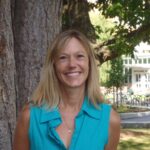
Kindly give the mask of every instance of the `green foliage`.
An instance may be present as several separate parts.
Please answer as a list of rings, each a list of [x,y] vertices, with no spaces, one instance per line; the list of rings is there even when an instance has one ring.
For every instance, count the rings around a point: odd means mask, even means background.
[[[107,40],[111,37],[114,37],[111,35],[113,28],[114,30],[114,26],[115,26],[112,21],[108,20],[97,10],[91,10],[89,13],[90,19],[92,24],[94,28],[96,33],[97,43],[103,42]]]
[[[119,113],[122,113],[131,112],[129,107],[128,107],[124,105],[120,105],[119,107],[113,106],[115,110]]]
[[[113,39],[110,35],[108,42],[105,42],[107,46],[108,46],[110,50],[118,54],[118,56],[122,55],[123,54],[129,54],[133,56],[134,47],[142,41],[145,41],[150,42],[150,17],[149,19],[150,13],[150,1],[148,0],[109,0],[105,1],[103,0],[99,0],[95,6],[101,12],[104,17],[110,19],[111,17],[114,25],[114,27],[111,31],[111,35],[113,35]]]
[[[126,113],[133,112],[131,113],[135,112],[133,113],[140,112],[145,112],[150,110],[145,108],[129,107],[125,105],[120,105],[118,108],[114,103],[113,108],[119,113]]]
[[[64,12],[65,16],[62,15],[63,26],[67,24],[66,28],[74,28],[79,29],[94,43],[96,43],[96,54],[98,59],[101,64],[106,61],[111,60],[124,54],[133,56],[134,47],[142,41],[150,43],[150,1],[148,0],[99,0],[95,3],[86,2],[82,1],[64,1]],[[109,49],[110,53],[107,58],[102,56],[106,56],[104,51],[102,51],[105,46]],[[91,15],[91,12],[89,13],[90,10],[94,10],[96,12]],[[89,14],[90,16],[90,22],[89,19]]]
[[[109,71],[111,66],[110,65],[110,61],[108,61],[104,63],[99,67],[100,81],[101,86],[105,86],[107,81],[109,78],[109,76],[108,71]]]
[[[104,16],[112,18],[117,17],[118,17],[120,25],[119,23],[118,28],[121,24],[121,26],[127,25],[131,28],[132,27],[136,29],[137,27],[137,25],[141,25],[145,24],[150,23],[150,20],[148,16],[150,15],[150,2],[146,0],[113,0],[109,0],[105,1],[105,3],[101,1],[99,1],[100,6],[99,9],[102,10]]]
[[[111,60],[111,68],[108,72],[109,74],[109,78],[106,82],[105,84],[108,88],[113,87],[119,88],[123,86],[124,82],[125,76],[123,72],[123,62],[121,58],[116,58],[118,59]]]

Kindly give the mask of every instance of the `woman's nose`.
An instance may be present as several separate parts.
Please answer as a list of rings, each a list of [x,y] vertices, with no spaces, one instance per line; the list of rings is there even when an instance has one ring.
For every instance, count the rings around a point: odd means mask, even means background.
[[[76,59],[74,57],[70,57],[69,62],[69,67],[76,67]]]

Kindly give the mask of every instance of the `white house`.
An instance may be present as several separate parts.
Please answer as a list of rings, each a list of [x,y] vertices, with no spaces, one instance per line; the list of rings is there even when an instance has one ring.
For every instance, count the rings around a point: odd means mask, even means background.
[[[136,52],[135,53],[135,58],[133,59],[130,57],[125,57],[123,58],[123,62],[125,69],[125,73],[127,73],[127,77],[126,82],[128,86],[129,87],[135,92],[133,93],[140,94],[145,94],[149,93],[150,95],[150,45],[149,45],[146,43],[141,42],[138,46],[135,47]]]

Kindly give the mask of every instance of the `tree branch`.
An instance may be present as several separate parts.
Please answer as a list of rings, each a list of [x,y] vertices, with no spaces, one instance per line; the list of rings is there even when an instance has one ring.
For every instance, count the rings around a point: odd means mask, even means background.
[[[138,29],[131,32],[124,36],[124,38],[131,38],[135,36],[138,37],[136,36],[140,36],[144,34],[144,35],[148,33],[150,33],[150,24],[145,24],[147,25],[144,25],[138,28]],[[95,49],[99,49],[103,47],[104,46],[106,46],[114,44],[116,41],[116,39],[114,38],[112,39],[111,39],[102,43],[101,43],[95,47]]]
[[[115,44],[116,43],[116,39],[114,38],[112,39],[111,39],[105,42],[101,43],[94,48],[96,51],[96,56],[100,63],[101,64],[105,62],[106,61],[114,59],[119,56],[121,55],[116,51],[110,51],[108,48],[109,45]],[[150,24],[146,24],[148,25],[144,25],[138,28],[138,29],[131,32],[125,35],[124,38],[128,39],[129,42],[131,38],[135,37],[135,38],[139,37],[139,40],[145,39],[142,37],[146,37],[146,35],[149,35],[150,31]],[[149,40],[148,38],[147,41]],[[103,48],[106,47],[107,47],[107,48]]]

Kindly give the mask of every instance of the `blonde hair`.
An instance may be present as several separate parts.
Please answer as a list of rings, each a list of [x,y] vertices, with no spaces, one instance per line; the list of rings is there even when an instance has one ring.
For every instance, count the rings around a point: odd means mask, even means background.
[[[99,77],[96,62],[94,54],[92,49],[88,40],[83,34],[76,30],[68,30],[61,33],[56,37],[47,53],[45,62],[43,67],[40,81],[32,96],[32,100],[36,102],[36,104],[41,105],[43,102],[48,104],[49,107],[53,107],[58,105],[59,101],[61,98],[61,92],[59,88],[59,85],[57,77],[55,73],[54,62],[54,58],[55,60],[56,56],[63,47],[64,47],[68,40],[72,39],[70,38],[75,38],[82,44],[86,51],[88,55],[89,59],[89,74],[87,79],[86,88],[86,93],[90,100],[96,107],[98,103],[102,102],[102,98],[99,86]]]

